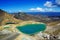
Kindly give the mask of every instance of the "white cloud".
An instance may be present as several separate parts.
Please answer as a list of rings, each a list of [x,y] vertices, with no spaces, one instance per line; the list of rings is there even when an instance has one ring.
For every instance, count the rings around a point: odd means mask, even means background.
[[[35,8],[31,8],[28,10],[33,11],[44,11],[44,9],[39,7]]]
[[[50,8],[45,8],[45,11],[48,12],[54,12],[54,9]]]
[[[46,1],[46,4],[45,2],[44,6],[49,7],[56,7],[56,5],[52,5],[54,4],[50,1]]]
[[[51,8],[42,8],[38,7],[36,8],[31,8],[28,10],[36,12],[38,11],[41,12],[51,12],[55,11]]]
[[[37,7],[36,10],[39,11],[45,11],[43,8]]]
[[[52,7],[52,2],[48,1],[44,4],[44,6],[51,7]]]
[[[19,12],[22,12],[22,10],[19,10]]]
[[[60,0],[56,0],[56,2],[59,6],[60,4]]]
[[[28,9],[32,11],[37,10],[34,8],[30,8],[32,9]]]

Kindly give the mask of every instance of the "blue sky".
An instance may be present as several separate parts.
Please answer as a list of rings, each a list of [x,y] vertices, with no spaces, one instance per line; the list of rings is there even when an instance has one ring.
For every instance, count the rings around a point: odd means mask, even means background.
[[[35,12],[37,11],[42,12],[52,12],[50,11],[55,12],[60,12],[60,1],[58,0],[58,2],[55,0],[0,0],[0,9],[2,9],[8,12],[16,12],[20,11],[27,12],[32,12],[30,11]]]

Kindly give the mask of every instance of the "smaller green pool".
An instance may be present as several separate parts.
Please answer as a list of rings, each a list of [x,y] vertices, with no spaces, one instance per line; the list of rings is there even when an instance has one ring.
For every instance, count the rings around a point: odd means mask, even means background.
[[[30,34],[28,35],[39,33],[37,32],[44,31],[46,29],[46,25],[44,24],[28,24],[21,26],[17,26],[16,28],[21,32],[25,34]]]

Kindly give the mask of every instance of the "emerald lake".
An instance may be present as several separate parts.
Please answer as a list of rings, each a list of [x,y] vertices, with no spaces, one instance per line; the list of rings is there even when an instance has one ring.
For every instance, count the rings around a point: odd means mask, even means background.
[[[21,26],[17,26],[16,28],[21,32],[25,34],[29,34],[30,35],[38,33],[41,31],[44,31],[46,29],[46,25],[44,24],[28,24]]]

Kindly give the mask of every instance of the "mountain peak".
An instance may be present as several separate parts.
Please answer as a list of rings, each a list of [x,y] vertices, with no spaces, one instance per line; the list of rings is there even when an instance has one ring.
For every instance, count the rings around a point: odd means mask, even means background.
[[[8,12],[3,11],[5,10],[0,9],[0,16],[2,16],[6,14]]]
[[[6,12],[4,10],[0,9],[0,12]]]

